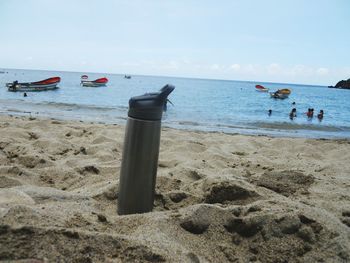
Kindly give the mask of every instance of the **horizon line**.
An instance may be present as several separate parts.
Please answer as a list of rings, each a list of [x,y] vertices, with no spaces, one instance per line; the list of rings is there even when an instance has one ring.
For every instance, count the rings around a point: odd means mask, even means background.
[[[290,85],[309,86],[313,86],[328,87],[328,85],[312,84],[295,83],[277,82],[266,81],[248,80],[228,79],[208,78],[192,77],[164,75],[153,75],[143,74],[121,73],[102,72],[80,71],[59,70],[41,69],[37,69],[15,68],[7,68],[1,67],[2,70],[6,69],[13,70],[19,70],[40,71],[50,71],[57,72],[78,73],[85,73],[100,74],[121,75],[132,75],[136,76],[153,77],[177,78],[184,79],[195,79],[200,80],[221,81],[237,81],[255,83],[279,84],[285,85],[292,84]]]

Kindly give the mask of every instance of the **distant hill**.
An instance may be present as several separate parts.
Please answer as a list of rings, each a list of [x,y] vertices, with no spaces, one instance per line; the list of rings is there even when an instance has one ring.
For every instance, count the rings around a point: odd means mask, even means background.
[[[335,86],[328,86],[331,88],[347,89],[350,89],[350,78],[346,80],[342,80],[338,82]]]

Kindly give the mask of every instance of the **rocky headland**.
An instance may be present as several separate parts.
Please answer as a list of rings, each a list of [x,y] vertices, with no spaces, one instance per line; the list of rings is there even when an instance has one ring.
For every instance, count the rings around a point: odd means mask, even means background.
[[[338,82],[335,86],[328,86],[331,88],[347,89],[350,89],[350,78],[346,80],[342,80]]]

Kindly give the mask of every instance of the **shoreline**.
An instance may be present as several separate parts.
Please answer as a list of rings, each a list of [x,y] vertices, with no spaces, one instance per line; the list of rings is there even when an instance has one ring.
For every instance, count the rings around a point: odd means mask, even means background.
[[[191,130],[216,131],[228,133],[255,134],[264,134],[281,137],[336,138],[350,138],[350,124],[346,117],[348,109],[345,107],[348,95],[343,92],[331,91],[326,88],[315,87],[311,88],[301,85],[264,84],[272,91],[279,88],[289,88],[293,90],[292,96],[288,100],[276,101],[266,94],[256,93],[253,82],[239,81],[228,82],[217,80],[210,81],[193,79],[183,80],[175,78],[168,79],[160,77],[147,78],[140,76],[135,76],[130,81],[121,76],[110,76],[110,84],[104,89],[92,89],[80,87],[80,73],[73,73],[61,72],[62,82],[60,88],[52,92],[40,93],[30,93],[25,99],[21,93],[12,93],[2,88],[1,111],[11,115],[11,111],[22,112],[32,112],[32,116],[38,112],[40,116],[54,117],[58,116],[65,119],[101,121],[107,123],[124,123],[126,118],[129,98],[135,95],[156,90],[165,83],[170,82],[177,87],[172,99],[175,107],[170,107],[168,112],[164,116],[164,124],[170,127]],[[13,70],[11,74],[2,77],[3,84],[17,78],[30,79],[43,79],[49,77],[50,71],[45,73],[40,71],[26,72],[19,70]],[[304,114],[308,107],[325,110],[325,119],[319,123],[317,119],[308,120]],[[291,122],[289,116],[292,101],[297,103],[298,117]],[[218,91],[216,97],[212,99],[211,95],[214,90]],[[195,100],[191,100],[196,94],[202,94]],[[268,108],[272,110],[272,116],[267,115]],[[337,102],[344,105],[344,109],[338,107]],[[192,86],[191,90],[187,90],[186,86]]]
[[[170,130],[193,133],[206,134],[221,134],[231,136],[240,136],[257,137],[261,137],[287,139],[300,139],[328,141],[350,141],[350,137],[304,137],[301,135],[297,136],[285,135],[281,134],[253,133],[240,133],[236,131],[229,132],[212,130],[204,130],[192,128],[188,128],[184,127],[183,128],[168,126],[162,120],[162,130]],[[87,124],[88,125],[99,125],[116,126],[120,127],[124,129],[126,125],[127,117],[123,118],[124,123],[119,123],[99,121],[89,120],[84,120],[64,118],[56,118],[48,116],[36,114],[34,116],[18,115],[13,114],[9,113],[0,113],[0,122],[2,117],[6,117],[22,119],[26,120],[32,118],[33,120],[50,121],[57,121]],[[251,130],[258,130],[256,129],[251,127]],[[25,113],[23,114],[28,114],[31,112]]]
[[[244,262],[248,260],[254,262],[313,262],[322,260],[326,262],[343,262],[350,259],[350,209],[349,176],[350,140],[332,139],[283,138],[188,131],[166,128],[162,130],[154,209],[151,213],[122,216],[117,215],[118,186],[125,126],[52,119],[0,116],[0,244],[0,258],[5,260],[34,259],[44,262],[59,260],[123,262],[127,261],[150,262]]]
[[[212,125],[190,121],[186,121],[168,122],[165,120],[162,121],[162,127],[171,129],[187,131],[231,134],[234,135],[238,134],[250,136],[266,136],[278,138],[297,138],[320,139],[331,139],[338,140],[345,139],[350,139],[350,131],[347,127],[321,126],[317,123],[303,124],[291,122],[265,122],[259,121],[252,123],[248,123],[244,126],[236,125],[228,125],[218,124]],[[0,116],[14,116],[27,118],[32,117],[42,119],[55,119],[65,121],[96,123],[110,125],[126,125],[127,114],[123,117],[116,116],[113,120],[107,121],[106,117],[98,119],[98,114],[91,116],[95,117],[82,117],[80,112],[76,116],[71,114],[72,110],[66,110],[67,115],[62,115],[59,118],[51,116],[55,114],[54,113],[31,111],[22,111],[19,109],[7,109],[9,110],[0,112]],[[125,110],[125,107],[116,109],[109,107],[104,108],[96,106],[87,106],[88,108],[111,111],[118,111]],[[65,107],[76,107],[79,105],[60,104]],[[51,107],[55,105],[54,103],[48,103]],[[42,103],[37,104],[41,105]]]

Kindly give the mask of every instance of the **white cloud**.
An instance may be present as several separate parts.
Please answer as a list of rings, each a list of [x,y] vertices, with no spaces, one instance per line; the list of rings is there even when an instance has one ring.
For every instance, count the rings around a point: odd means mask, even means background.
[[[271,64],[267,66],[267,70],[268,74],[274,75],[276,74],[280,74],[282,69],[280,65],[276,63],[271,63]]]
[[[169,62],[166,66],[170,69],[178,70],[179,68],[179,63],[176,61],[173,60]]]
[[[120,64],[123,66],[128,67],[139,67],[141,64],[137,62],[124,62]]]
[[[246,64],[248,65],[243,66],[243,72],[246,73],[256,74],[257,72],[256,66],[255,66],[251,64]]]
[[[241,68],[240,64],[232,64],[229,68],[234,71],[239,71]]]
[[[317,69],[316,72],[318,75],[327,75],[329,72],[328,68],[321,67]]]
[[[190,77],[209,78],[226,79],[253,80],[273,82],[298,83],[321,84],[328,85],[336,82],[340,79],[346,79],[350,77],[350,67],[337,68],[333,68],[310,66],[301,64],[293,65],[285,65],[275,62],[268,64],[252,64],[232,63],[228,64],[210,63],[192,60],[183,57],[178,59],[166,60],[159,59],[153,60],[130,61],[118,64],[120,67],[114,70],[122,71],[132,69],[135,73],[146,74],[152,74],[156,71],[158,75],[183,76]]]
[[[220,70],[221,66],[217,64],[212,64],[210,67],[210,69],[215,70],[215,71]]]
[[[297,65],[290,67],[292,68],[287,68],[282,71],[282,75],[283,74],[287,76],[296,77],[304,76],[303,77],[307,76],[311,76],[315,75],[315,70],[311,67],[303,65],[299,64],[301,65]]]
[[[190,60],[187,58],[183,58],[182,61],[182,63],[187,64],[191,64],[191,60]]]

